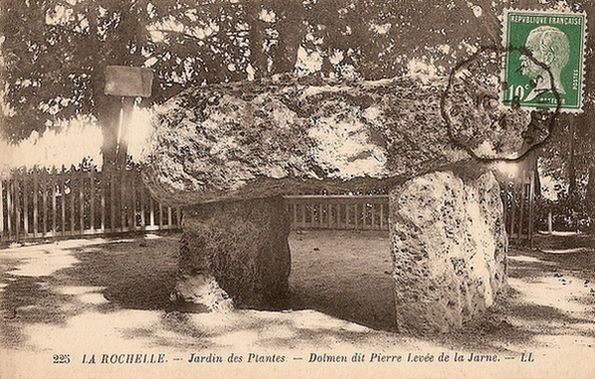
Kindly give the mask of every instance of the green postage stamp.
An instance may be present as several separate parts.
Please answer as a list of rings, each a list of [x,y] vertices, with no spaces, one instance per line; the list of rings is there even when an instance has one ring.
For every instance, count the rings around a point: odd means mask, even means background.
[[[528,108],[558,108],[564,112],[580,112],[582,108],[583,94],[586,15],[582,13],[559,13],[518,10],[507,10],[504,14],[504,27],[503,40],[506,50],[503,75],[505,86],[502,96],[502,101],[505,106],[518,106]]]

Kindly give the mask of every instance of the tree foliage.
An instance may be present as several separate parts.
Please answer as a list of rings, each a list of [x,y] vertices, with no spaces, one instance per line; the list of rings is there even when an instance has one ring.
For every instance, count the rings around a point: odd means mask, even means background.
[[[555,192],[547,195],[556,199],[552,205],[565,224],[560,226],[574,229],[579,228],[595,227],[595,153],[595,91],[595,46],[591,32],[595,27],[595,3],[588,1],[568,1],[571,10],[587,12],[587,38],[585,56],[585,62],[586,70],[584,80],[584,87],[585,91],[583,112],[575,115],[562,114],[559,118],[549,143],[538,151],[541,174],[553,179],[556,185],[548,190]]]
[[[0,7],[2,74],[5,101],[9,110],[2,115],[2,133],[13,142],[24,139],[34,130],[41,132],[57,125],[56,121],[82,114],[94,116],[104,131],[104,159],[111,161],[115,159],[120,99],[103,95],[104,67],[111,64],[151,67],[155,74],[153,97],[144,104],[159,103],[189,86],[258,78],[293,72],[322,76],[340,81],[386,78],[422,69],[438,74],[447,74],[456,63],[481,46],[498,46],[501,42],[501,18],[504,8],[535,9],[564,9],[588,12],[589,30],[593,30],[594,2],[577,0],[513,0],[496,2],[489,0],[394,0],[200,0],[3,0]],[[586,78],[585,110],[593,111],[595,80],[590,70]],[[553,146],[542,152],[553,168],[563,145]],[[587,129],[577,124],[575,140],[586,143],[585,152],[593,143],[592,137],[580,135]],[[593,67],[593,43],[587,43],[586,61],[589,68]],[[593,117],[586,116],[583,122],[589,122]]]

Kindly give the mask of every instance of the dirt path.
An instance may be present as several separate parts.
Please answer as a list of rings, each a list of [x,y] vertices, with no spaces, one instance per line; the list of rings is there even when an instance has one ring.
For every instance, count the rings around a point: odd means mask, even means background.
[[[550,238],[537,241],[544,252],[512,248],[509,256],[510,292],[484,318],[456,333],[432,339],[419,339],[395,334],[389,242],[386,233],[313,231],[290,236],[293,263],[287,311],[279,312],[239,311],[229,314],[185,314],[172,309],[168,299],[176,275],[178,235],[110,241],[100,239],[63,241],[59,243],[0,250],[0,309],[2,314],[0,378],[169,377],[253,377],[307,376],[342,377],[473,377],[480,373],[482,377],[592,377],[595,372],[595,245],[588,239],[575,240],[572,246]],[[168,360],[163,363],[108,363],[112,356],[126,358],[126,354],[142,354],[141,360]],[[309,362],[311,358],[326,359],[337,355],[346,355],[347,363]],[[431,362],[407,362],[410,354],[433,358]],[[69,364],[51,363],[61,354],[68,354]],[[233,365],[226,361],[232,353],[244,360]],[[441,352],[449,356],[449,362],[437,362]],[[189,363],[190,358],[202,356],[203,363]],[[474,362],[473,357],[491,360],[495,362]],[[464,362],[454,362],[456,354],[464,357]],[[282,358],[284,362],[259,362]],[[85,363],[93,356],[97,363]],[[363,363],[351,362],[363,357]]]

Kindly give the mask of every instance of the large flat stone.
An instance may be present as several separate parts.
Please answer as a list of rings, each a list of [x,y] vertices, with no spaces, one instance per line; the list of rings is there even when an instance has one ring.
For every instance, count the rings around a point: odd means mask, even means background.
[[[428,84],[409,77],[341,84],[322,81],[310,82],[290,77],[283,80],[268,80],[230,83],[190,88],[155,109],[152,122],[155,127],[152,146],[143,170],[145,182],[156,199],[169,205],[182,206],[218,200],[248,199],[326,189],[330,191],[366,191],[433,170],[441,166],[468,159],[471,154],[483,159],[518,157],[530,147],[523,137],[530,123],[530,113],[521,109],[488,108],[477,105],[477,99],[497,98],[499,86],[486,87],[479,83],[467,84],[469,79],[454,79],[458,86],[449,90],[447,78],[437,78]]]
[[[281,199],[271,197],[326,189],[328,192],[366,192],[380,188],[391,189],[392,248],[395,257],[398,319],[402,331],[415,333],[445,331],[461,326],[491,305],[505,282],[506,235],[502,223],[499,187],[492,174],[475,166],[494,159],[518,158],[546,137],[537,131],[548,129],[536,127],[528,111],[513,107],[509,109],[496,106],[500,85],[494,79],[500,71],[500,58],[489,54],[480,62],[463,67],[456,75],[425,82],[412,76],[341,84],[322,80],[287,77],[189,88],[155,109],[152,122],[156,128],[150,153],[143,164],[143,179],[155,199],[172,206],[184,206],[184,233],[180,266],[184,281],[178,287],[186,294],[180,297],[204,303],[204,299],[215,299],[224,303],[228,294],[239,307],[269,307],[284,295],[290,268],[288,240],[289,226]],[[440,169],[448,164],[459,169]],[[205,301],[209,310],[214,300]]]

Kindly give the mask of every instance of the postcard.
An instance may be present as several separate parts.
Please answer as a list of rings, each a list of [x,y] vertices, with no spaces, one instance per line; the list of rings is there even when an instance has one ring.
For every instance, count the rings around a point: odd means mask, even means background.
[[[0,280],[0,378],[527,378],[595,378],[595,160],[593,25],[595,6],[588,1],[427,1],[293,0],[289,1],[33,0],[1,2]]]

